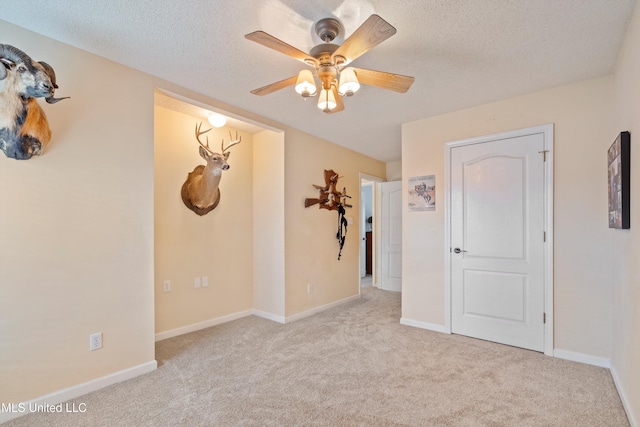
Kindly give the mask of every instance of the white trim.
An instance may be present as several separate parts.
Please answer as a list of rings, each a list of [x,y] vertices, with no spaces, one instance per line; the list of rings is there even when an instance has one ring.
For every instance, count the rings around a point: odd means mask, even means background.
[[[408,319],[404,317],[400,319],[400,324],[404,325],[418,328],[437,332],[441,333],[450,334],[450,330],[446,326],[424,322]]]
[[[287,317],[286,318],[284,323],[288,323],[302,319],[308,317],[326,310],[360,298],[360,294],[349,297],[327,304],[310,309]]]
[[[135,366],[83,383],[63,389],[54,392],[22,403],[25,412],[0,412],[0,424],[29,413],[29,409],[30,405],[56,405],[78,397],[101,389],[109,386],[154,371],[157,367],[156,359],[151,361]]]
[[[373,250],[372,259],[372,286],[375,287],[380,288],[379,279],[376,271],[379,263],[380,249],[379,247],[380,241],[376,236],[378,234],[379,226],[378,221],[380,217],[380,203],[379,184],[386,181],[384,178],[379,177],[360,172],[359,175],[359,193],[361,196],[363,187],[362,182],[364,180],[372,182],[373,186],[372,191],[373,216],[372,233],[372,246]],[[360,274],[361,266],[359,263],[358,272],[358,292],[360,295],[361,289],[361,278]],[[363,255],[359,253],[359,261],[360,263]],[[359,209],[363,209],[361,205]]]
[[[553,310],[554,304],[553,298],[554,292],[554,281],[553,277],[554,259],[554,207],[553,203],[554,197],[554,124],[542,126],[532,129],[538,129],[544,134],[544,150],[546,150],[545,175],[545,227],[546,235],[545,258],[544,262],[545,274],[544,282],[546,323],[545,324],[544,354],[548,356],[553,356],[554,352],[553,346],[554,340],[554,314]]]
[[[270,313],[259,310],[254,309],[253,312],[254,315],[262,318],[280,323],[284,324],[286,319],[282,316],[280,316]]]
[[[444,276],[445,284],[444,301],[445,321],[444,328],[447,333],[452,333],[451,322],[452,313],[451,304],[451,253],[451,193],[450,195],[451,169],[450,161],[451,155],[451,147],[448,142],[445,146],[445,166],[444,189],[444,208],[445,230],[444,248],[443,249],[445,254],[444,258],[445,262]]]
[[[553,349],[553,357],[571,361],[578,362],[600,367],[606,368],[610,368],[610,359],[602,357],[595,356],[582,353],[559,349]]]
[[[384,178],[360,172],[359,175],[361,182],[363,179],[365,180],[379,183],[380,182],[386,182],[386,180]]]
[[[366,229],[367,219],[364,211],[366,207],[362,197],[364,188],[369,188],[371,192],[371,205],[372,217],[374,213],[375,199],[375,182],[367,180],[361,178],[359,188],[360,199],[358,212],[358,216],[360,219],[360,226],[358,231],[359,235],[359,241],[360,245],[358,249],[359,253],[358,281],[359,283],[359,293],[361,292],[362,278],[366,276]],[[371,272],[372,280],[373,285],[373,267],[374,257],[372,253],[372,270]],[[365,248],[364,252],[362,249],[363,241]],[[373,248],[373,234],[372,232],[372,250]],[[371,227],[373,232],[373,224],[372,222]],[[365,274],[361,275],[364,269]]]
[[[155,342],[181,335],[207,328],[248,316],[254,314],[254,310],[247,310],[241,312],[235,313],[217,318],[211,319],[204,321],[158,333],[155,336]]]
[[[252,315],[283,324],[298,320],[310,316],[353,300],[360,299],[359,294],[336,301],[331,303],[316,307],[306,311],[298,313],[288,317],[284,317],[263,311],[254,309],[244,311],[220,317],[159,333],[155,335],[155,342],[207,328],[231,321]]]
[[[544,226],[547,238],[545,247],[544,264],[544,291],[545,295],[544,308],[546,315],[546,322],[544,330],[544,354],[548,356],[554,356],[553,341],[553,325],[554,321],[553,310],[553,193],[554,186],[553,181],[554,124],[549,124],[529,128],[449,142],[445,143],[445,186],[444,190],[445,202],[445,270],[444,274],[445,286],[445,323],[444,328],[451,334],[451,278],[450,273],[451,265],[450,261],[451,235],[451,223],[450,219],[451,209],[450,181],[451,168],[450,161],[452,148],[475,144],[479,144],[497,140],[513,138],[535,134],[543,134],[544,150],[547,150],[544,174],[545,210]]]
[[[230,118],[242,121],[253,126],[279,133],[285,132],[284,130],[259,121],[245,117],[245,116],[234,113],[224,109],[207,104],[160,87],[155,87],[155,89],[165,95],[183,102],[214,112],[218,113]],[[255,130],[250,132],[255,133]]]
[[[618,378],[617,372],[613,366],[611,366],[610,371],[619,396],[622,402],[626,415],[631,427],[640,427],[640,425],[633,417],[631,410],[631,406],[622,387]]]

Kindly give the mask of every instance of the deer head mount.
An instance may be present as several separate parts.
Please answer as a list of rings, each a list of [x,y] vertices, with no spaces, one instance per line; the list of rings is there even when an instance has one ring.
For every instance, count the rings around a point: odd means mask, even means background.
[[[216,208],[220,200],[220,194],[219,185],[223,171],[228,170],[230,166],[227,162],[230,154],[229,148],[241,142],[236,130],[235,138],[233,138],[230,131],[230,143],[225,147],[223,138],[220,153],[214,152],[209,146],[208,135],[204,145],[199,137],[212,129],[200,131],[202,123],[196,124],[195,131],[195,136],[197,141],[200,146],[199,151],[200,156],[206,161],[206,165],[197,165],[193,171],[189,173],[186,180],[182,186],[181,193],[182,200],[187,207],[198,215],[202,216]]]

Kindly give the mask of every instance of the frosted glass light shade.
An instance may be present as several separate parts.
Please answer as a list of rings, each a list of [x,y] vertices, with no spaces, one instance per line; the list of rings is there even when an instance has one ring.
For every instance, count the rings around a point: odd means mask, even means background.
[[[209,114],[208,120],[211,125],[217,128],[223,127],[226,123],[226,118],[223,116],[219,114],[214,113],[210,115]]]
[[[344,69],[340,72],[339,93],[342,95],[350,96],[359,90],[360,86],[355,72],[353,68],[349,67]]]
[[[316,94],[316,87],[314,79],[312,74],[310,70],[301,70],[298,75],[295,87],[296,92],[304,97],[312,96]]]
[[[319,96],[318,104],[318,108],[324,111],[329,111],[334,109],[337,105],[333,90],[329,90],[323,89]]]

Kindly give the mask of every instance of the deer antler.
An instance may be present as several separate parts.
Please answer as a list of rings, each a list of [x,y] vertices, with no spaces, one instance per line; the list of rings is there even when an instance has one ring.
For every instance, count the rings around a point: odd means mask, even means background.
[[[210,154],[214,154],[214,153],[210,148],[209,146],[208,135],[206,140],[206,145],[202,143],[199,137],[201,135],[210,131],[212,129],[211,128],[205,131],[200,131],[202,123],[201,121],[199,124],[196,124],[195,133],[196,138],[199,144]]]
[[[236,130],[235,140],[233,138],[230,131],[229,130],[230,138],[230,145],[228,145],[225,149],[224,144],[224,139],[222,139],[221,150],[222,148],[222,154],[224,154],[228,149],[237,144],[241,142],[241,138],[242,137],[238,138],[238,134]]]

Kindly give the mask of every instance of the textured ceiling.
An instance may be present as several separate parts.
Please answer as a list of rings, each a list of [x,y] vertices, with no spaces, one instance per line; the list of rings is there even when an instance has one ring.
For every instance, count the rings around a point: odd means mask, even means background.
[[[400,160],[401,124],[407,122],[522,94],[612,73],[636,0],[327,0],[109,0],[1,0],[0,18],[49,37],[167,80],[192,90],[385,161]],[[262,30],[306,52],[320,41],[312,30],[314,22],[325,17],[337,17],[343,22],[347,37],[372,13],[378,14],[397,29],[397,34],[354,61],[353,66],[414,76],[416,81],[406,95],[365,85],[355,96],[345,99],[345,111],[329,115],[320,112],[313,101],[306,102],[289,87],[262,98],[251,94],[250,90],[293,76],[304,66],[298,61],[245,39],[244,34]],[[39,58],[54,64],[56,58]]]

